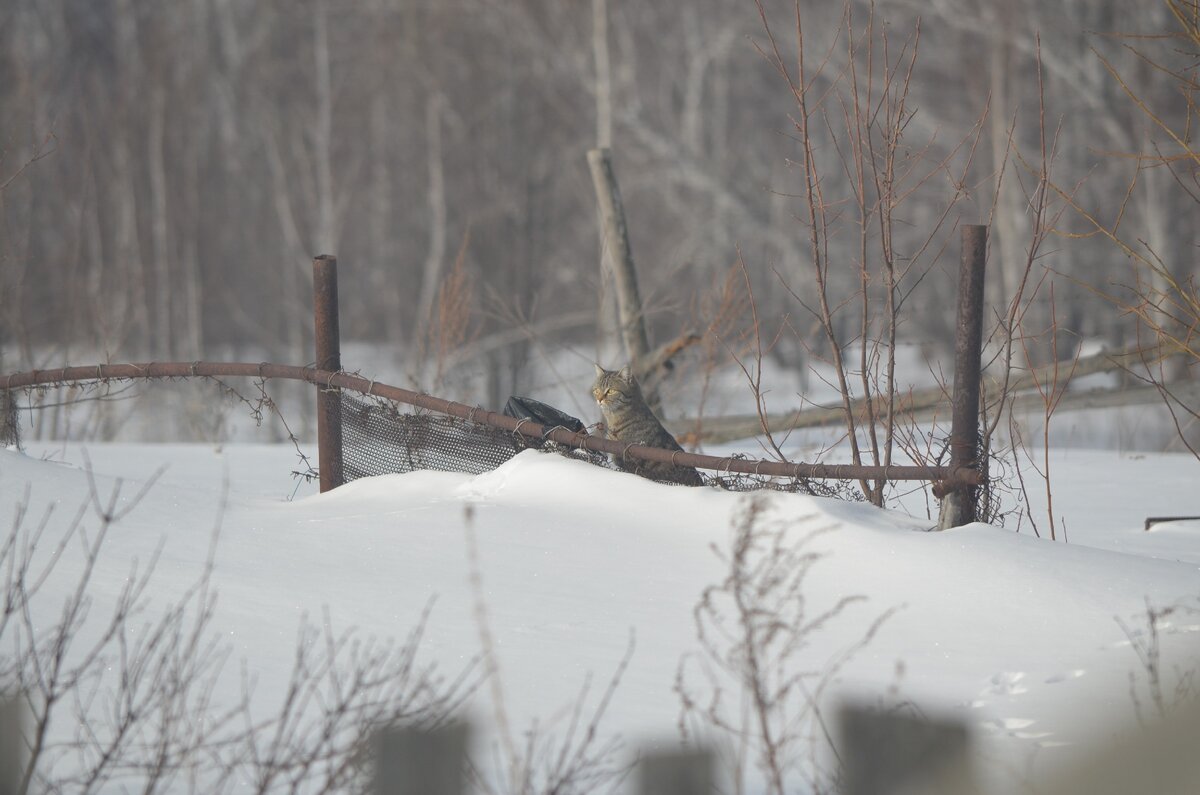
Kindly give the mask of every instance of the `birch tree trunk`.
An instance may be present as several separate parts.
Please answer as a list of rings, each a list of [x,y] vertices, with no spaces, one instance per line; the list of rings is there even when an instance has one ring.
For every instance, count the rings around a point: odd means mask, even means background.
[[[1022,204],[1016,196],[1020,174],[1009,142],[1009,126],[1013,121],[1010,99],[1012,92],[1009,76],[1012,52],[1008,39],[1007,13],[999,13],[1000,20],[992,21],[1001,28],[991,39],[989,47],[989,64],[991,96],[991,107],[988,120],[991,143],[992,171],[997,181],[1003,180],[998,186],[998,199],[991,243],[996,250],[999,267],[995,268],[993,301],[997,306],[1006,307],[1016,291],[1021,266],[1018,219]]]
[[[327,11],[324,0],[317,0],[314,39],[315,82],[317,103],[315,124],[313,129],[315,144],[314,161],[317,192],[317,216],[313,255],[336,254],[338,245],[336,200],[334,193],[332,139],[333,105]]]
[[[112,326],[118,340],[128,343],[132,334],[132,349],[128,351],[131,355],[153,354],[157,349],[151,336],[149,296],[146,288],[147,272],[140,243],[137,224],[137,200],[128,138],[121,138],[114,142],[114,185],[116,210],[115,251],[117,262],[110,264],[110,270],[120,272],[117,282],[117,299],[112,308],[114,312]],[[97,268],[104,269],[104,263],[97,263]],[[102,306],[98,311],[106,311]]]
[[[1165,165],[1154,164],[1140,172],[1141,187],[1140,207],[1146,236],[1145,242],[1150,258],[1158,265],[1142,276],[1146,283],[1141,292],[1152,303],[1147,316],[1151,332],[1161,340],[1183,337],[1182,330],[1167,307],[1174,292],[1171,282],[1174,275],[1179,257],[1171,224],[1170,192],[1172,176]],[[1163,380],[1168,383],[1177,380],[1184,371],[1185,362],[1177,359],[1163,364]]]
[[[167,171],[164,152],[166,119],[166,95],[164,86],[156,85],[150,91],[149,145],[147,154],[151,200],[151,236],[155,278],[155,320],[156,354],[171,359],[175,359],[176,349],[172,325],[175,314],[172,310],[172,291]]]
[[[118,295],[128,292],[127,312],[114,308],[113,326],[117,329],[118,339],[127,344],[132,335],[132,353],[146,352],[153,355],[159,350],[153,336],[151,299],[147,290],[148,272],[142,250],[138,224],[138,200],[132,136],[124,133],[111,141],[113,164],[112,177],[116,215],[115,244],[116,264],[109,270],[120,270],[121,278],[107,280],[111,284],[116,281]],[[142,70],[142,61],[138,30],[138,16],[131,0],[121,0],[117,5],[115,36],[119,55],[117,70],[124,87],[120,101],[128,106],[133,104]]]
[[[587,155],[597,199],[608,262],[613,277],[619,313],[621,335],[628,358],[635,372],[641,373],[643,366],[648,363],[650,350],[623,206],[611,159],[611,152],[606,149],[592,149]],[[660,408],[656,389],[643,388],[648,405],[655,410]]]
[[[445,258],[447,230],[447,209],[445,191],[444,167],[441,142],[442,131],[441,124],[444,99],[440,93],[434,92],[429,97],[426,104],[426,128],[428,175],[428,198],[430,243],[422,272],[421,286],[416,323],[409,338],[415,342],[427,336],[429,324],[433,316],[440,278]]]
[[[592,0],[593,26],[593,49],[595,65],[596,135],[596,147],[601,149],[612,148],[611,70],[608,40],[608,23],[607,0]]]
[[[376,259],[370,266],[370,282],[373,291],[384,291],[389,289],[397,262],[392,229],[394,213],[391,188],[392,174],[389,158],[390,151],[389,106],[382,92],[371,98],[368,120],[371,177],[370,186],[371,199],[367,217],[370,243]],[[399,312],[391,312],[382,320],[388,338],[398,343],[405,333]]]
[[[607,149],[612,147],[612,108],[611,103],[612,75],[608,37],[608,17],[607,0],[592,0],[592,40],[595,71],[594,86],[596,120],[596,149]],[[599,227],[600,256],[598,261],[597,282],[599,289],[597,299],[596,350],[597,358],[605,358],[609,348],[618,337],[617,304],[611,272],[605,265],[606,249],[606,237],[602,222]]]

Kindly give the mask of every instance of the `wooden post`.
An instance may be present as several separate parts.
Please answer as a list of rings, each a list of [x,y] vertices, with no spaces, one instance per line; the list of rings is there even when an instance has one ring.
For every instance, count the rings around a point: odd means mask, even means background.
[[[650,350],[623,205],[612,164],[611,152],[608,148],[590,149],[587,156],[601,217],[603,238],[616,289],[623,343],[635,373],[642,373],[641,369],[649,360]],[[651,385],[643,384],[646,399],[652,408],[658,409],[658,395]]]
[[[11,390],[0,390],[0,448],[20,445],[19,420],[15,397],[15,393]]]
[[[979,795],[980,791],[970,755],[970,736],[964,723],[952,720],[939,720],[845,704],[840,711],[840,735],[839,756],[843,767],[843,795],[890,795],[902,793],[923,793],[927,795]]]
[[[322,255],[313,260],[314,309],[316,356],[315,365],[317,369],[336,372],[341,370],[336,256]],[[321,493],[342,485],[343,481],[340,389],[325,385],[317,385],[317,404],[318,466]]]
[[[984,285],[987,227],[983,225],[967,225],[963,227],[956,331],[955,367],[950,444],[950,465],[952,469],[979,466],[979,408]],[[943,530],[977,521],[977,487],[965,486],[946,495],[940,506],[939,529]]]
[[[0,390],[0,449],[11,445],[18,446],[20,442],[19,431],[19,420],[16,403],[16,392],[11,390]],[[4,372],[2,347],[0,348],[0,373]],[[1,347],[4,340],[0,336],[0,345]]]
[[[0,702],[0,795],[16,795],[21,789],[25,773],[26,761],[24,757],[25,741],[23,728],[25,712],[23,698],[19,695],[13,695]]]
[[[715,760],[712,751],[703,750],[649,753],[642,756],[638,766],[638,795],[711,795],[714,791],[714,779]]]
[[[431,731],[405,727],[383,728],[374,734],[375,774],[373,793],[377,795],[461,795],[465,790],[464,768],[468,733],[466,724],[453,723]]]

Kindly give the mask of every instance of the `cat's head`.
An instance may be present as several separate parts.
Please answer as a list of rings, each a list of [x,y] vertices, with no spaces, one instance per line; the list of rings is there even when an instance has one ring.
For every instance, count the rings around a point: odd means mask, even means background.
[[[618,406],[630,402],[634,396],[640,394],[638,383],[629,365],[625,366],[618,371],[607,370],[596,363],[596,378],[592,387],[592,393],[597,402],[602,408]]]

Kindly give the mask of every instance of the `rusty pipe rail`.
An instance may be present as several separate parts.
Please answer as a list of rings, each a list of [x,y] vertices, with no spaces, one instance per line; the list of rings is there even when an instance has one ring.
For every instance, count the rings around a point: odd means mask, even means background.
[[[519,420],[500,413],[381,383],[348,373],[269,363],[181,362],[150,362],[121,364],[100,364],[28,371],[0,377],[0,389],[7,390],[70,383],[140,379],[166,379],[221,376],[297,380],[331,388],[343,388],[510,431],[531,438],[545,438],[570,447],[662,463],[671,463],[728,473],[819,479],[855,480],[864,478],[917,481],[940,481],[939,490],[945,492],[966,486],[983,484],[983,475],[976,469],[912,465],[874,466],[798,463],[711,456],[622,443],[597,436],[576,433],[560,428],[549,429],[528,420]]]

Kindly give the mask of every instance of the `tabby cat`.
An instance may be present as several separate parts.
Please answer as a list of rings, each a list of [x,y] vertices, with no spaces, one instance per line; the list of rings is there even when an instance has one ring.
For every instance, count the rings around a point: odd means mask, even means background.
[[[600,407],[605,422],[607,438],[628,443],[683,452],[676,440],[663,426],[646,403],[637,381],[628,365],[618,371],[605,370],[597,364],[592,393]],[[621,468],[655,480],[664,480],[691,486],[704,485],[696,469],[687,466],[631,459],[623,461],[615,457],[616,462]]]

